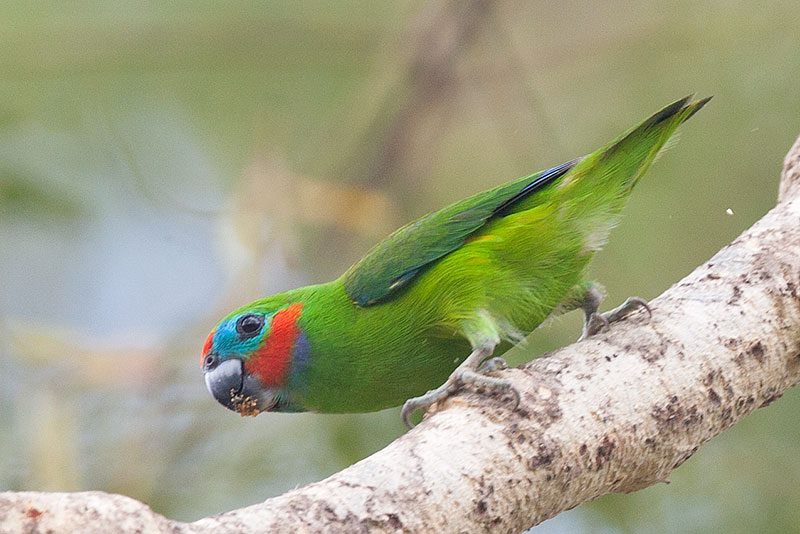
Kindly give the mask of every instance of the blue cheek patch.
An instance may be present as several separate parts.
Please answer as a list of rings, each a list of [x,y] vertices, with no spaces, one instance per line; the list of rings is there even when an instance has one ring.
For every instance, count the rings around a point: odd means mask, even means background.
[[[305,376],[305,370],[307,369],[310,362],[310,344],[305,334],[301,331],[294,344],[292,355],[292,361],[290,373],[291,377],[296,380],[299,377]]]
[[[219,354],[219,358],[223,361],[230,358],[237,358],[246,359],[257,349],[261,346],[265,337],[265,333],[268,332],[271,322],[271,316],[265,317],[265,324],[260,335],[245,340],[241,340],[236,330],[236,324],[241,315],[230,319],[219,325],[214,336],[213,349]]]

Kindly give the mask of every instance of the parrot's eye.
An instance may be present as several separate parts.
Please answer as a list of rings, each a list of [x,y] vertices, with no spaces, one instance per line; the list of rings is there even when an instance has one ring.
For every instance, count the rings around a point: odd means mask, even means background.
[[[252,337],[259,333],[264,323],[264,319],[263,315],[249,314],[241,317],[237,320],[236,327],[237,332],[243,340]]]
[[[215,366],[217,362],[217,358],[215,354],[210,354],[205,357],[204,362],[204,369],[209,370]]]

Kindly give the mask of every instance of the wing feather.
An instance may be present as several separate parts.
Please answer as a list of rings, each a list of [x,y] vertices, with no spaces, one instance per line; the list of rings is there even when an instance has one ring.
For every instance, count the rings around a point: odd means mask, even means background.
[[[500,217],[512,212],[516,203],[565,174],[576,164],[575,160],[481,193],[423,217],[399,229],[378,244],[363,258],[346,272],[343,277],[346,292],[355,303],[363,307],[379,303],[395,295],[410,283],[427,267],[464,244],[466,240],[494,217]]]

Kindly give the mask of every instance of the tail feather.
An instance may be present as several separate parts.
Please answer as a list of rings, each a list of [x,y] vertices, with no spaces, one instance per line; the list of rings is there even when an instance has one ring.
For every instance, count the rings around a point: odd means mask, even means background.
[[[693,101],[689,95],[667,106],[605,146],[581,159],[562,180],[559,186],[562,202],[569,207],[569,216],[582,224],[586,232],[586,246],[588,250],[600,250],[611,229],[615,225],[632,189],[663,149],[667,147],[677,128],[706,104],[710,98]]]
[[[629,192],[653,162],[659,152],[667,143],[673,135],[678,126],[687,120],[703,107],[712,97],[692,101],[692,96],[687,96],[663,108],[637,126],[626,132],[607,145],[584,158],[574,171],[579,176],[583,174],[587,183],[591,181],[594,188],[601,182],[616,181],[621,193]]]
[[[708,97],[691,102],[693,96],[689,95],[652,116],[654,120],[650,129],[655,130],[656,141],[650,151],[647,158],[643,161],[638,172],[634,175],[629,183],[631,189],[657,158],[660,153],[676,143],[678,139],[676,130],[679,126],[690,118],[706,104],[713,97]],[[658,128],[663,126],[663,131],[659,133]]]
[[[712,96],[708,96],[692,103],[688,104],[687,108],[689,110],[685,117],[684,117],[682,122],[684,122],[690,118],[698,111],[707,103],[714,97]]]

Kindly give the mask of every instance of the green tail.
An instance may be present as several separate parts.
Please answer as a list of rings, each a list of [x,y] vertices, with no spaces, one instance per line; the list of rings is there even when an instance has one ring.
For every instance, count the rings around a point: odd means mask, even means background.
[[[640,124],[599,149],[579,160],[573,169],[555,187],[560,203],[564,205],[572,218],[583,221],[587,228],[599,228],[592,236],[590,249],[598,250],[604,243],[610,229],[615,225],[634,186],[651,165],[659,153],[674,134],[677,127],[693,115],[708,102],[710,98],[692,101],[687,97],[665,107]]]
[[[575,172],[580,174],[584,167],[592,167],[593,179],[595,186],[605,178],[616,181],[625,176],[625,181],[620,185],[629,192],[651,165],[660,151],[674,133],[678,126],[687,120],[703,107],[712,97],[691,101],[692,96],[688,96],[665,107],[640,124],[622,135],[607,145],[584,158],[576,167]]]
[[[503,198],[511,190],[514,196],[507,197],[495,211],[496,216],[528,210],[543,202],[557,198],[557,202],[567,203],[577,216],[600,211],[609,217],[619,213],[632,189],[673,135],[678,126],[687,120],[706,104],[712,97],[691,102],[688,96],[669,105],[603,147],[583,157],[504,185],[475,197]]]

